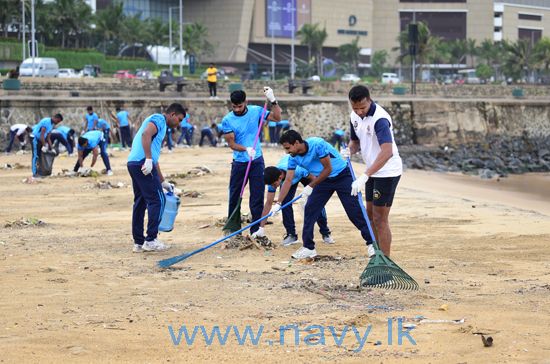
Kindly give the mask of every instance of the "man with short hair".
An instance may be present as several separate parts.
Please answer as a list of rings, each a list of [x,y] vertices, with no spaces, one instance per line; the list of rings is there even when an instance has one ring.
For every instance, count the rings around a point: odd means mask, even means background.
[[[104,139],[106,144],[106,147],[108,147],[110,143],[110,125],[108,121],[102,118],[99,118],[97,124],[97,129],[102,131],[104,135]]]
[[[190,118],[190,116],[188,112],[188,110],[186,110],[186,114],[185,118],[181,121],[180,126],[181,130],[181,134],[177,142],[177,144],[181,144],[184,138],[185,138],[186,142],[188,146],[191,146],[193,141],[193,135],[195,128],[196,127],[189,122]]]
[[[121,142],[122,148],[126,148],[126,146],[131,146],[132,141],[131,137],[131,133],[129,121],[129,116],[128,111],[124,110],[120,107],[116,107],[116,114],[119,126]]]
[[[260,219],[263,207],[264,189],[263,173],[264,169],[264,161],[260,143],[257,143],[254,150],[254,142],[259,128],[263,127],[265,120],[279,121],[281,117],[281,109],[276,100],[272,89],[264,86],[264,93],[271,106],[271,111],[267,111],[262,121],[263,108],[255,105],[248,105],[245,92],[241,90],[233,91],[230,96],[232,111],[225,115],[222,121],[222,130],[226,141],[233,152],[233,159],[229,187],[229,217],[237,205],[249,161],[251,161],[248,179],[250,192],[249,205],[253,221]],[[250,228],[252,233],[259,229],[258,225],[254,225]]]
[[[78,138],[78,159],[74,167],[74,172],[83,172],[83,160],[92,152],[92,158],[91,167],[93,168],[97,160],[98,154],[100,154],[106,169],[108,176],[112,176],[113,172],[111,169],[107,148],[103,132],[100,130],[94,130],[87,132]]]
[[[44,118],[37,124],[33,127],[31,136],[32,150],[32,162],[31,166],[33,175],[33,177],[37,177],[38,161],[42,152],[46,153],[47,151],[52,149],[52,144],[50,134],[54,127],[58,124],[63,120],[63,116],[59,113],[51,117]]]
[[[264,173],[264,181],[268,188],[266,200],[262,214],[262,217],[268,214],[272,208],[274,202],[279,205],[284,205],[294,198],[299,182],[305,187],[314,179],[313,175],[303,168],[299,166],[296,167],[290,188],[284,200],[275,202],[275,193],[277,189],[282,186],[287,176],[289,155],[284,155],[276,166],[270,166],[265,168]],[[286,234],[282,242],[283,247],[298,243],[298,238],[296,232],[293,207],[291,205],[282,210],[283,222],[286,232]],[[331,232],[327,224],[327,218],[326,211],[323,207],[322,212],[317,221],[323,241],[328,244],[333,244],[334,240],[331,236]],[[258,237],[265,236],[264,228],[267,220],[264,220],[260,223],[260,227],[253,237]]]
[[[84,118],[84,132],[97,129],[97,123],[99,119],[97,114],[93,111],[93,107],[92,106],[88,106],[86,110],[87,110],[87,112]]]
[[[209,67],[207,69],[207,79],[210,97],[210,99],[217,99],[217,69],[214,64],[215,63],[210,63]]]
[[[302,237],[303,246],[291,256],[296,259],[314,258],[317,254],[313,237],[313,230],[315,222],[319,219],[323,209],[335,191],[343,206],[350,221],[360,230],[361,234],[367,245],[367,253],[370,258],[375,254],[367,223],[362,213],[358,200],[351,195],[351,189],[352,177],[347,164],[333,146],[321,138],[317,137],[311,137],[304,141],[299,133],[290,129],[281,136],[280,143],[290,156],[285,181],[279,193],[278,201],[284,201],[291,187],[297,167],[299,166],[310,172],[315,178],[302,190],[302,198],[306,199]],[[280,212],[282,206],[276,205],[272,211],[274,215]]]
[[[15,124],[10,127],[10,131],[9,142],[7,147],[5,151],[6,153],[10,153],[13,144],[16,137],[19,141],[21,151],[24,150],[27,142],[27,138],[29,138],[32,131],[31,127],[25,124]]]
[[[132,180],[134,199],[132,219],[132,233],[134,242],[133,249],[135,253],[166,250],[170,247],[157,239],[159,226],[163,213],[166,200],[163,190],[173,191],[173,185],[165,180],[160,168],[159,161],[163,141],[168,127],[175,128],[185,116],[185,109],[180,103],[173,103],[162,113],[155,113],[146,118],[137,132],[134,138],[128,160],[127,167]],[[147,237],[143,236],[145,209],[148,213]]]
[[[206,138],[209,140],[210,144],[212,147],[216,147],[217,143],[217,137],[219,137],[221,133],[216,123],[211,123],[210,127],[206,126],[201,130],[201,137],[199,142],[199,146],[203,146],[204,138]],[[216,136],[213,136],[215,132]]]
[[[71,128],[67,126],[63,125],[59,125],[51,131],[51,136],[52,144],[54,149],[58,152],[59,144],[63,145],[67,151],[68,155],[71,156],[73,152],[74,146],[74,137],[75,131]]]
[[[356,153],[360,150],[361,154],[366,166],[365,170],[352,185],[352,195],[356,196],[361,189],[365,187],[365,196],[367,203],[367,212],[381,250],[389,258],[392,238],[389,222],[389,215],[396,189],[402,173],[402,162],[395,141],[393,133],[393,122],[386,110],[372,100],[368,88],[362,85],[358,85],[351,88],[349,98],[352,109],[350,116],[351,134],[351,140],[348,149],[344,151],[344,156]]]

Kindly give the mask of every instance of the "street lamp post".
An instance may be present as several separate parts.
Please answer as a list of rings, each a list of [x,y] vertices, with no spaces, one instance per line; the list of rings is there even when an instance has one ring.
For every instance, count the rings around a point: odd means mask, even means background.
[[[179,21],[180,25],[179,34],[179,38],[180,58],[180,76],[183,76],[183,0],[179,0]]]
[[[25,0],[22,0],[22,23],[21,27],[22,35],[22,60],[24,61],[26,57],[26,37],[25,30],[26,26],[25,21]]]
[[[169,7],[169,68],[172,73],[173,69],[173,65],[172,48],[172,9],[179,8],[177,7]]]
[[[36,76],[35,75],[35,54],[36,50],[35,43],[35,0],[31,0],[31,47],[32,67],[32,77]]]
[[[292,0],[291,5],[292,6],[291,13],[292,26],[291,33],[292,31],[291,48],[291,58],[290,71],[290,75],[291,79],[294,79],[295,75],[295,62],[294,64],[295,52],[295,21],[296,9],[294,0]]]

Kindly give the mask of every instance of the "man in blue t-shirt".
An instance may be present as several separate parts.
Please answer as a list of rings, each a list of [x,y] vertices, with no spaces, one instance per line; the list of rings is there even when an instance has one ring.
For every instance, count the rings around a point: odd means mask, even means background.
[[[107,147],[110,143],[110,126],[109,122],[104,119],[100,118],[99,117],[97,124],[97,129],[102,131],[104,135],[104,139]]]
[[[33,127],[32,132],[31,138],[32,146],[32,162],[31,166],[33,175],[33,177],[37,177],[38,162],[40,157],[41,153],[45,153],[52,149],[52,143],[50,135],[53,128],[63,120],[63,116],[60,114],[56,114],[50,118],[44,118],[37,124]]]
[[[341,129],[336,129],[333,133],[332,137],[331,138],[331,144],[338,150],[342,149],[341,148],[341,146],[344,141],[345,131]]]
[[[190,117],[188,113],[188,110],[186,110],[186,115],[185,117],[180,124],[181,132],[181,134],[177,142],[178,145],[182,143],[184,137],[188,146],[191,146],[193,141],[193,134],[195,129],[194,125],[190,124],[189,119],[190,121]]]
[[[162,216],[166,200],[163,190],[173,191],[173,185],[165,181],[160,168],[159,161],[163,141],[168,127],[175,128],[185,116],[185,109],[180,103],[173,103],[161,114],[153,114],[146,118],[137,132],[134,138],[128,160],[127,167],[132,180],[134,199],[132,219],[132,233],[134,242],[133,251],[137,253],[145,251],[163,251],[170,247],[157,239],[159,226]],[[143,236],[145,209],[148,213],[147,237]]]
[[[74,137],[75,131],[69,127],[64,125],[60,125],[53,129],[50,135],[52,143],[54,149],[58,152],[59,144],[63,145],[67,151],[68,155],[71,156],[73,152],[74,146]]]
[[[253,221],[260,219],[263,207],[264,189],[263,177],[264,163],[261,147],[256,138],[259,129],[263,127],[265,120],[279,121],[281,117],[281,109],[276,100],[272,89],[264,86],[264,93],[267,99],[271,104],[271,111],[266,113],[262,121],[263,108],[255,105],[247,105],[246,94],[243,90],[233,91],[230,96],[232,110],[222,119],[222,130],[226,141],[233,152],[233,159],[230,178],[228,215],[229,217],[237,205],[247,169],[250,163],[248,178],[250,192],[249,205]],[[251,234],[257,231],[259,226],[255,225],[251,227]]]
[[[92,106],[88,106],[87,108],[87,112],[84,118],[84,132],[97,129],[97,123],[99,119],[97,114],[93,111],[93,107]]]
[[[74,167],[74,172],[83,172],[83,160],[92,152],[92,158],[91,167],[94,167],[97,160],[98,154],[100,154],[106,169],[108,177],[113,175],[111,168],[105,140],[103,132],[100,130],[93,130],[88,132],[87,132],[78,138],[78,144],[77,148],[78,152],[78,159]]]
[[[124,110],[123,111],[120,107],[116,107],[116,114],[119,126],[121,142],[122,147],[126,149],[126,146],[131,146],[132,141],[131,136],[130,124],[128,111]]]
[[[264,181],[267,186],[267,195],[262,214],[262,217],[268,214],[272,208],[277,188],[283,185],[287,174],[289,155],[284,155],[277,165],[268,167],[264,171]],[[295,170],[290,189],[288,193],[283,201],[277,201],[276,205],[283,205],[291,201],[294,197],[299,183],[306,187],[313,179],[313,175],[299,165]],[[286,234],[282,242],[282,246],[286,246],[298,243],[292,206],[289,206],[282,211],[283,219],[283,224],[286,230]],[[324,208],[317,222],[318,226],[324,242],[328,244],[333,244],[334,242],[327,224],[327,218],[325,209]],[[264,227],[267,221],[263,220],[260,224],[260,227],[254,236],[265,236]]]
[[[368,246],[367,250],[369,258],[375,254],[367,223],[362,213],[358,200],[351,195],[351,189],[352,177],[347,164],[333,146],[321,138],[313,137],[304,141],[299,133],[290,129],[281,136],[280,143],[290,156],[288,163],[288,169],[284,183],[280,191],[278,201],[284,201],[291,188],[296,169],[300,166],[310,172],[315,178],[305,187],[302,193],[302,198],[306,199],[302,237],[303,247],[296,251],[291,257],[297,259],[312,258],[317,255],[313,238],[314,225],[321,214],[324,207],[332,195],[336,192],[350,220],[360,231]],[[280,205],[276,205],[272,211],[275,216],[280,210]]]
[[[219,138],[221,134],[221,132],[216,123],[212,123],[209,127],[207,126],[203,127],[201,130],[201,137],[199,142],[199,146],[202,146],[204,142],[204,138],[208,138],[209,142],[212,147],[216,147],[218,140],[217,138]]]

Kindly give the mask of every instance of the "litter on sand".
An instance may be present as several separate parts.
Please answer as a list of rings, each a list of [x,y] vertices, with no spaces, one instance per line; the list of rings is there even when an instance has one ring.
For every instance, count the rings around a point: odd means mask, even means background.
[[[6,228],[22,227],[35,226],[43,226],[47,224],[43,221],[33,217],[29,217],[31,218],[21,218],[17,220],[9,221],[3,226]]]

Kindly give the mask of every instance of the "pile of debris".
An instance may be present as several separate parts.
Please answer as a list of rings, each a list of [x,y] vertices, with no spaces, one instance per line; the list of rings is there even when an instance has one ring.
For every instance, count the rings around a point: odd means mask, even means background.
[[[197,176],[202,176],[206,174],[212,174],[212,170],[209,167],[205,166],[198,166],[191,169],[187,172],[188,175]]]
[[[30,167],[22,165],[16,162],[17,163],[12,164],[6,163],[2,166],[2,169],[6,170],[17,169],[29,169]]]
[[[120,188],[129,187],[129,185],[127,185],[122,182],[112,183],[109,181],[99,181],[93,185],[95,186],[93,187],[100,189],[105,189]]]
[[[6,228],[19,228],[39,226],[45,226],[46,224],[45,222],[36,218],[31,217],[27,218],[21,217],[23,218],[17,219],[19,220],[7,221],[7,223],[3,226]]]
[[[222,249],[236,249],[243,250],[255,248],[258,249],[271,250],[276,248],[276,246],[269,238],[265,237],[252,238],[251,236],[236,235],[227,241],[222,247]]]

